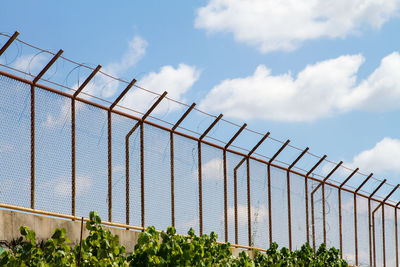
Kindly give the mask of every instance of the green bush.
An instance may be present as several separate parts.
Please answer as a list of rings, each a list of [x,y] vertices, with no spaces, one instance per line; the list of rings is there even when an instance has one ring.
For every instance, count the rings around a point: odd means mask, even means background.
[[[7,249],[0,253],[0,266],[156,266],[271,266],[275,267],[294,266],[348,266],[346,262],[339,258],[339,251],[334,248],[328,250],[323,243],[316,252],[307,244],[303,245],[301,249],[291,252],[286,248],[278,249],[278,245],[274,242],[265,254],[255,251],[253,260],[243,251],[236,257],[232,256],[230,243],[217,243],[217,236],[213,231],[210,235],[196,236],[193,229],[189,229],[188,236],[178,235],[173,227],[168,227],[166,231],[157,232],[153,226],[147,228],[145,232],[141,233],[132,253],[127,253],[125,247],[119,244],[119,238],[108,230],[102,227],[99,215],[95,212],[91,212],[85,228],[90,231],[88,237],[82,241],[82,247],[78,244],[71,250],[70,241],[66,235],[65,229],[56,229],[51,238],[43,243],[37,244],[34,231],[25,226],[19,228],[22,236],[10,244]]]

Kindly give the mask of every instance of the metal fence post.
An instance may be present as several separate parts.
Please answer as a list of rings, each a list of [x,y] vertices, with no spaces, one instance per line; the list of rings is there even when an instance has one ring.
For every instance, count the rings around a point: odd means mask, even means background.
[[[228,142],[225,146],[223,150],[223,159],[224,179],[224,217],[225,237],[225,242],[228,242],[228,205],[227,200],[228,196],[227,189],[227,150],[228,148],[234,141],[245,128],[247,125],[245,122],[242,126]]]
[[[202,141],[204,138],[209,132],[218,122],[222,117],[224,115],[220,114],[213,122],[203,133],[199,138],[198,141],[198,186],[199,192],[198,190],[199,198],[199,226],[200,236],[203,235],[203,213],[202,192],[202,164],[201,147]]]
[[[115,107],[119,102],[131,88],[135,83],[137,79],[133,79],[123,91],[111,105],[108,110],[107,113],[108,135],[107,133],[108,147],[108,219],[111,223],[112,219],[112,112]]]
[[[125,138],[125,149],[126,157],[125,155],[126,163],[126,186],[129,188],[129,182],[130,170],[129,165],[130,161],[129,144],[129,139],[135,130],[139,127],[141,128],[140,133],[140,155],[141,165],[140,169],[141,177],[141,225],[144,230],[145,228],[145,213],[144,196],[145,198],[144,191],[144,136],[143,125],[145,120],[164,98],[167,94],[167,92],[164,92],[143,116],[134,126],[127,134]],[[126,191],[127,195],[126,194],[127,209],[129,209],[129,204],[130,200],[129,189],[127,189]],[[127,217],[129,217],[129,210],[127,210]]]
[[[62,48],[58,53],[53,56],[53,57],[41,71],[34,79],[32,82],[31,89],[31,208],[35,210],[35,86],[36,84],[61,55],[63,52]]]
[[[170,156],[171,176],[171,222],[173,227],[175,227],[175,186],[174,158],[174,133],[177,128],[189,114],[193,109],[196,105],[196,103],[193,103],[180,118],[171,129],[170,134]]]
[[[399,261],[398,252],[399,254],[398,247],[398,217],[397,219],[398,208],[400,204],[400,202],[398,202],[395,207],[394,210],[395,208],[395,246],[396,262],[396,266],[399,266]]]
[[[386,266],[386,262],[385,235],[385,220],[384,207],[386,202],[393,193],[399,188],[400,184],[397,184],[392,190],[374,210],[372,213],[373,225],[374,232],[373,233],[373,241],[374,249],[373,247],[374,255],[374,266],[376,266],[376,256],[375,237],[375,220],[374,215],[375,217],[375,213],[381,206],[382,208],[382,239],[383,259],[383,265],[384,267]]]
[[[75,92],[72,97],[71,100],[71,167],[72,185],[72,189],[71,196],[72,204],[71,211],[73,216],[76,216],[76,141],[76,133],[75,135],[76,129],[76,123],[75,125],[76,119],[76,104],[75,106],[76,99],[79,94],[86,86],[97,73],[100,69],[102,65],[98,65],[87,78],[79,87]]]
[[[250,181],[250,171],[249,160],[251,156],[256,150],[266,139],[270,134],[270,132],[267,132],[261,139],[250,151],[235,167],[234,170],[234,193],[235,227],[235,243],[238,244],[238,210],[237,187],[237,171],[240,166],[246,161],[247,169],[247,202],[248,210],[247,208],[248,218],[248,239],[250,248],[252,246],[251,233],[251,210]]]
[[[372,230],[375,230],[371,228],[373,227],[373,226],[371,214],[371,200],[372,198],[379,189],[386,183],[386,179],[384,179],[374,191],[369,195],[368,200],[368,210],[369,228],[369,246],[370,262],[370,266],[372,266],[373,257],[372,236]]]
[[[358,231],[357,216],[358,218],[357,211],[357,196],[358,192],[366,183],[373,175],[372,172],[360,185],[354,192],[354,217],[355,241],[355,249],[356,261],[356,265],[358,265]]]
[[[342,229],[342,208],[341,193],[342,189],[347,182],[356,174],[359,169],[360,168],[356,168],[340,185],[338,191],[339,217],[339,236],[340,250],[340,254],[342,258],[343,256],[343,246]],[[353,210],[354,212],[354,209]]]
[[[292,251],[292,236],[291,217],[291,202],[290,193],[291,189],[290,184],[290,171],[301,158],[306,154],[309,149],[308,146],[292,163],[288,168],[287,173],[287,190],[288,194],[287,198],[288,204],[288,223],[289,243],[289,250]]]
[[[312,192],[311,194],[311,198],[312,204],[311,202],[312,210],[312,221],[313,241],[313,248],[316,249],[315,238],[315,227],[314,208],[314,195],[318,189],[322,186],[322,199],[323,219],[323,238],[325,245],[326,243],[326,226],[325,217],[325,192],[324,187],[325,183],[330,177],[340,166],[343,162],[341,160],[322,181],[317,186]]]
[[[271,245],[273,241],[272,234],[272,209],[271,190],[271,167],[270,169],[271,164],[283,150],[287,145],[290,141],[291,140],[287,140],[278,150],[271,158],[267,163],[267,168],[268,188],[268,203],[269,223],[269,235],[270,243]]]
[[[306,236],[307,242],[308,243],[310,244],[309,238],[310,240],[309,225],[309,212],[308,189],[308,179],[309,177],[316,168],[324,161],[327,156],[328,155],[324,155],[307,173],[305,176],[305,198],[306,218],[306,232],[307,238]],[[314,220],[313,215],[314,217],[313,208],[313,201],[311,202],[312,210],[312,222],[314,222]],[[314,223],[312,226],[314,230]]]

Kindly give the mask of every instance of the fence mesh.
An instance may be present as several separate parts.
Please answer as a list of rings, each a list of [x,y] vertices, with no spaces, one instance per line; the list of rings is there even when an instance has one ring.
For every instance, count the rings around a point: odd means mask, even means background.
[[[0,75],[0,162],[1,177],[0,196],[1,202],[26,207],[30,207],[30,151],[31,143],[30,138],[31,134],[30,127],[30,106],[30,86],[26,84]],[[18,164],[23,161],[26,164]]]
[[[214,144],[164,128],[153,123],[103,107],[86,100],[78,99],[38,86],[34,88],[33,100],[31,84],[0,74],[0,203],[84,217],[92,210],[97,210],[104,220],[146,227],[152,225],[161,230],[174,223],[178,233],[186,233],[191,227],[199,234],[201,225],[204,233],[216,232],[220,240],[260,248],[267,248],[271,242],[297,250],[307,241],[316,246],[326,241],[328,246],[342,247],[343,257],[353,264],[368,266],[374,260],[378,266],[384,265],[395,266],[397,260],[396,225],[395,206],[376,199],[368,200],[368,195],[358,193],[346,186],[340,189],[337,184],[300,173],[279,165],[232,150],[227,150]],[[339,171],[334,178],[341,182],[346,178]],[[378,205],[383,205],[385,214],[382,218],[382,208]],[[75,146],[75,162],[72,154]],[[75,176],[75,192],[72,184]]]

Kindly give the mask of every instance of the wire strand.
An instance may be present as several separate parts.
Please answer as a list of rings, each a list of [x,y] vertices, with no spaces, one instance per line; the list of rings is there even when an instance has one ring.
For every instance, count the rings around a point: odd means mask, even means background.
[[[57,54],[49,50],[43,49],[17,38],[16,41],[29,47],[41,51],[38,53],[47,53],[53,55]],[[63,56],[60,56],[61,59],[81,67],[94,71],[94,68],[82,63],[77,62]],[[100,70],[99,73],[114,80],[127,84],[131,83]],[[68,90],[76,91],[76,90],[52,81],[42,78],[41,80]],[[35,77],[34,75],[0,63],[0,66],[5,67],[17,72],[22,73],[31,77]],[[135,84],[135,87],[146,92],[157,96],[161,96],[161,94]],[[111,104],[112,102],[90,94],[82,91],[82,94],[106,103]],[[181,101],[169,97],[165,97],[166,99],[182,106],[189,107],[190,105]],[[200,113],[213,118],[217,118],[217,116],[196,108],[193,109]],[[241,125],[221,117],[221,120],[233,126],[240,128]],[[173,125],[173,124],[165,120],[150,115],[149,118],[162,122],[168,125]],[[244,128],[245,131],[263,136],[266,134],[249,128]],[[130,108],[119,105],[117,106],[135,113],[143,115],[143,113]],[[200,136],[201,134],[195,131],[179,126],[179,128],[190,133],[195,134]],[[268,135],[268,139],[281,144],[286,142]],[[222,144],[226,144],[226,142],[211,136],[207,136],[206,138],[216,141]],[[304,149],[295,146],[289,143],[287,146],[298,151],[303,151]],[[320,160],[322,157],[307,151],[306,154]],[[249,151],[248,149],[233,145],[230,146],[243,151]],[[354,170],[347,166],[341,165],[342,168],[352,171]],[[325,159],[326,162],[337,165],[337,163],[328,159]],[[254,154],[263,158],[270,158],[255,152]],[[11,35],[4,33],[0,33],[1,36],[11,37]],[[361,172],[357,171],[358,174],[366,177],[368,175]],[[382,180],[374,177],[371,178],[376,181],[382,182]],[[277,160],[276,161],[287,166],[287,163]],[[387,186],[395,187],[391,183],[386,183]],[[315,173],[323,179],[324,177]]]

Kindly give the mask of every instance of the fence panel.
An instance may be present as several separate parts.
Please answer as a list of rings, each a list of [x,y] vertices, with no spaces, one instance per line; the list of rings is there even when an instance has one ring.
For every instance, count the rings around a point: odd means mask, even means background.
[[[30,207],[30,163],[30,138],[31,134],[30,127],[30,115],[31,111],[30,98],[30,86],[19,81],[0,75],[0,169],[1,173],[0,182],[0,201],[4,203],[16,205],[24,207]]]
[[[107,134],[107,112],[99,108],[77,101],[76,104],[76,212],[77,216],[88,216],[90,211],[94,210],[98,211],[100,215],[104,220],[108,220],[108,157]]]
[[[176,211],[175,209],[176,226],[177,232],[186,234],[188,230],[192,227],[198,235],[199,231],[199,213],[198,180],[197,169],[198,171],[198,158],[197,142],[175,134],[174,142],[175,154],[175,203]]]
[[[71,100],[57,94],[43,90],[39,88],[35,88],[35,144],[36,149],[35,154],[35,208],[55,212],[66,214],[71,214],[72,204],[71,155]]]
[[[382,202],[372,198],[370,210],[367,197],[345,187],[339,190],[339,186],[328,182],[324,184],[312,174],[307,180],[303,174],[233,150],[226,151],[226,200],[224,192],[224,148],[178,132],[173,133],[159,125],[104,107],[87,100],[77,99],[73,101],[72,96],[37,85],[34,91],[35,101],[31,102],[31,83],[2,73],[0,80],[0,203],[29,208],[33,203],[36,209],[68,215],[74,213],[73,203],[75,193],[75,216],[87,216],[91,210],[97,210],[105,221],[111,217],[112,222],[141,226],[153,225],[160,230],[174,223],[178,233],[185,234],[192,226],[198,234],[202,224],[204,233],[217,232],[220,241],[224,241],[266,249],[272,240],[282,246],[290,247],[290,228],[292,249],[299,249],[307,240],[317,247],[326,239],[327,246],[343,247],[343,257],[355,265],[357,258],[359,266],[366,266],[375,261],[377,266],[382,266],[385,258],[387,266],[395,266],[398,252],[395,212],[396,207],[392,204],[384,204],[384,218],[382,218],[382,208],[375,213],[370,225],[371,212]],[[127,134],[138,124],[128,139]],[[340,223],[342,231],[342,244],[340,240]],[[75,173],[75,191],[73,179]]]
[[[224,186],[223,163],[223,155],[221,150],[208,145],[202,145],[202,165],[203,206],[204,233],[209,233],[213,231],[218,234],[218,240],[223,241],[225,240],[224,235],[225,231],[224,212]]]

